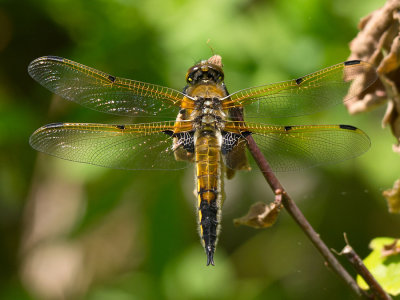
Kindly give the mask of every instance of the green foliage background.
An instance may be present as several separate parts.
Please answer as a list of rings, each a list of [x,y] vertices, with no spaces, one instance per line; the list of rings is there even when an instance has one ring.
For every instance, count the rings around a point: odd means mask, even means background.
[[[345,60],[349,56],[348,43],[357,33],[358,19],[385,4],[382,0],[359,1],[353,0],[293,0],[287,1],[237,0],[205,1],[55,0],[0,0],[0,299],[39,299],[43,296],[34,291],[20,269],[29,253],[22,246],[31,227],[27,215],[32,214],[32,207],[27,204],[43,181],[56,178],[80,186],[83,204],[79,216],[62,236],[63,242],[74,244],[97,228],[122,206],[133,217],[125,225],[133,228],[133,242],[128,253],[122,253],[129,263],[95,277],[79,298],[96,299],[353,299],[350,290],[324,264],[323,260],[286,212],[282,213],[276,225],[267,231],[233,227],[232,219],[244,214],[253,202],[272,200],[272,195],[258,170],[240,174],[226,184],[227,197],[224,206],[222,229],[216,255],[216,267],[205,267],[206,259],[196,231],[195,202],[193,195],[193,170],[164,172],[129,172],[82,165],[39,155],[29,147],[28,140],[31,133],[40,126],[52,122],[122,122],[112,116],[103,115],[54,97],[27,75],[26,67],[32,59],[45,55],[62,56],[118,76],[140,80],[180,89],[184,86],[184,76],[187,69],[196,62],[212,55],[207,40],[214,50],[223,57],[227,85],[230,92],[246,87],[294,78]],[[349,116],[343,106],[308,117],[274,121],[287,125],[310,124],[350,124],[363,129],[371,137],[372,147],[368,153],[354,160],[295,173],[277,174],[311,223],[330,247],[340,250],[344,244],[342,233],[347,232],[352,245],[364,258],[367,254],[369,241],[376,236],[399,236],[400,216],[389,216],[381,191],[390,187],[399,175],[399,157],[391,152],[392,137],[388,129],[382,129],[380,123],[384,108],[363,115]],[[104,247],[114,247],[118,257],[118,245],[104,238]],[[57,203],[59,196],[51,200]]]

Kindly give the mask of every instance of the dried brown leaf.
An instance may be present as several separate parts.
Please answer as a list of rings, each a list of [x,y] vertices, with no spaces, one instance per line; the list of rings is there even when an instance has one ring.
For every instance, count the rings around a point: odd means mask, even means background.
[[[382,121],[382,126],[389,125],[393,134],[397,140],[397,144],[393,146],[393,150],[400,153],[400,94],[399,96],[400,85],[400,0],[388,0],[383,7],[371,13],[360,21],[359,25],[360,31],[355,39],[350,43],[350,48],[352,52],[349,59],[359,59],[367,61],[377,67],[378,74],[380,79],[363,93],[347,102],[346,106],[349,112],[353,114],[368,111],[388,100],[388,107]]]
[[[392,213],[400,213],[400,179],[398,179],[394,184],[393,188],[387,190],[383,192],[383,195],[386,199],[388,204],[389,212]]]
[[[397,239],[390,244],[384,245],[381,251],[382,257],[386,257],[400,254],[400,241]]]
[[[389,54],[384,57],[379,66],[377,70],[379,74],[386,74],[391,72],[399,68],[400,64],[399,58],[400,44],[399,36],[398,36],[393,40],[393,44],[391,45],[391,49]]]
[[[251,206],[248,213],[244,216],[240,218],[234,219],[234,223],[236,226],[243,225],[249,226],[257,229],[269,227],[273,225],[276,221],[278,216],[281,209],[281,205],[276,203],[271,203],[267,204],[262,202],[257,202]]]

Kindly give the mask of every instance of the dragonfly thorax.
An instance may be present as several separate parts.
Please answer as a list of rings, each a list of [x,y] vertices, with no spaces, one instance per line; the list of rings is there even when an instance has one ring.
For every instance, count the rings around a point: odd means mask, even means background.
[[[217,129],[221,129],[226,118],[226,116],[222,109],[220,100],[218,97],[208,98],[204,98],[199,97],[196,100],[195,108],[192,113],[191,117],[195,124],[195,128],[201,128],[205,126],[211,126]]]
[[[220,110],[221,110],[221,102],[219,98],[217,97],[197,97],[196,101],[195,102],[195,110],[206,110],[206,109],[215,111]]]

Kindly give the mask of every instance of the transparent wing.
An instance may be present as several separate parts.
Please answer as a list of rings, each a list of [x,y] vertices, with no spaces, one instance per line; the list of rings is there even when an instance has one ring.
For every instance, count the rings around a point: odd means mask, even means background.
[[[321,125],[299,126],[278,126],[250,123],[239,122],[234,126],[227,126],[226,130],[237,132],[241,130],[242,134],[250,132],[258,146],[265,156],[274,171],[293,171],[324,164],[340,162],[360,155],[367,151],[370,147],[370,138],[361,130],[349,125]],[[245,140],[243,135],[241,141]],[[241,123],[243,126],[237,125]]]
[[[165,116],[169,115],[176,116],[181,102],[185,95],[176,90],[152,84],[116,77],[72,61],[63,58],[52,56],[45,56],[32,61],[28,67],[29,75],[52,92],[66,99],[70,100],[97,111],[126,116],[154,115],[159,114]]]
[[[33,148],[37,150],[63,159],[106,167],[120,169],[181,169],[187,167],[187,162],[183,161],[176,161],[174,154],[179,148],[179,152],[186,151],[181,147],[174,147],[172,132],[176,127],[173,122],[155,122],[153,123],[147,123],[131,125],[114,125],[79,123],[57,123],[44,126],[35,131],[30,138],[30,143]],[[179,130],[190,129],[191,125],[187,123]]]
[[[373,66],[365,62],[357,60],[353,60],[338,64],[296,79],[277,83],[244,89],[234,93],[224,99],[222,103],[224,109],[229,109],[243,106],[245,110],[245,117],[288,117],[299,116],[313,113],[327,108],[328,107],[350,99],[366,89],[377,79],[377,74]]]

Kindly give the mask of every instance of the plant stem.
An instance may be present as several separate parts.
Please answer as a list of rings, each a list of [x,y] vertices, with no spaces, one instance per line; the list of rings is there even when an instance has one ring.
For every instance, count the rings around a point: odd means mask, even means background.
[[[248,148],[260,169],[264,177],[276,195],[282,194],[282,203],[288,212],[304,232],[324,258],[333,271],[346,282],[346,283],[358,297],[363,298],[370,299],[367,293],[360,288],[352,277],[343,267],[325,244],[306,219],[295,203],[286,192],[273,172],[269,164],[261,152],[256,143],[250,134],[246,139],[248,143]]]
[[[344,248],[340,253],[346,257],[353,267],[357,272],[363,278],[370,288],[373,294],[379,299],[386,300],[390,300],[392,299],[385,291],[366,267],[363,262],[358,255],[350,245],[348,241],[346,234],[345,239],[347,245]]]

